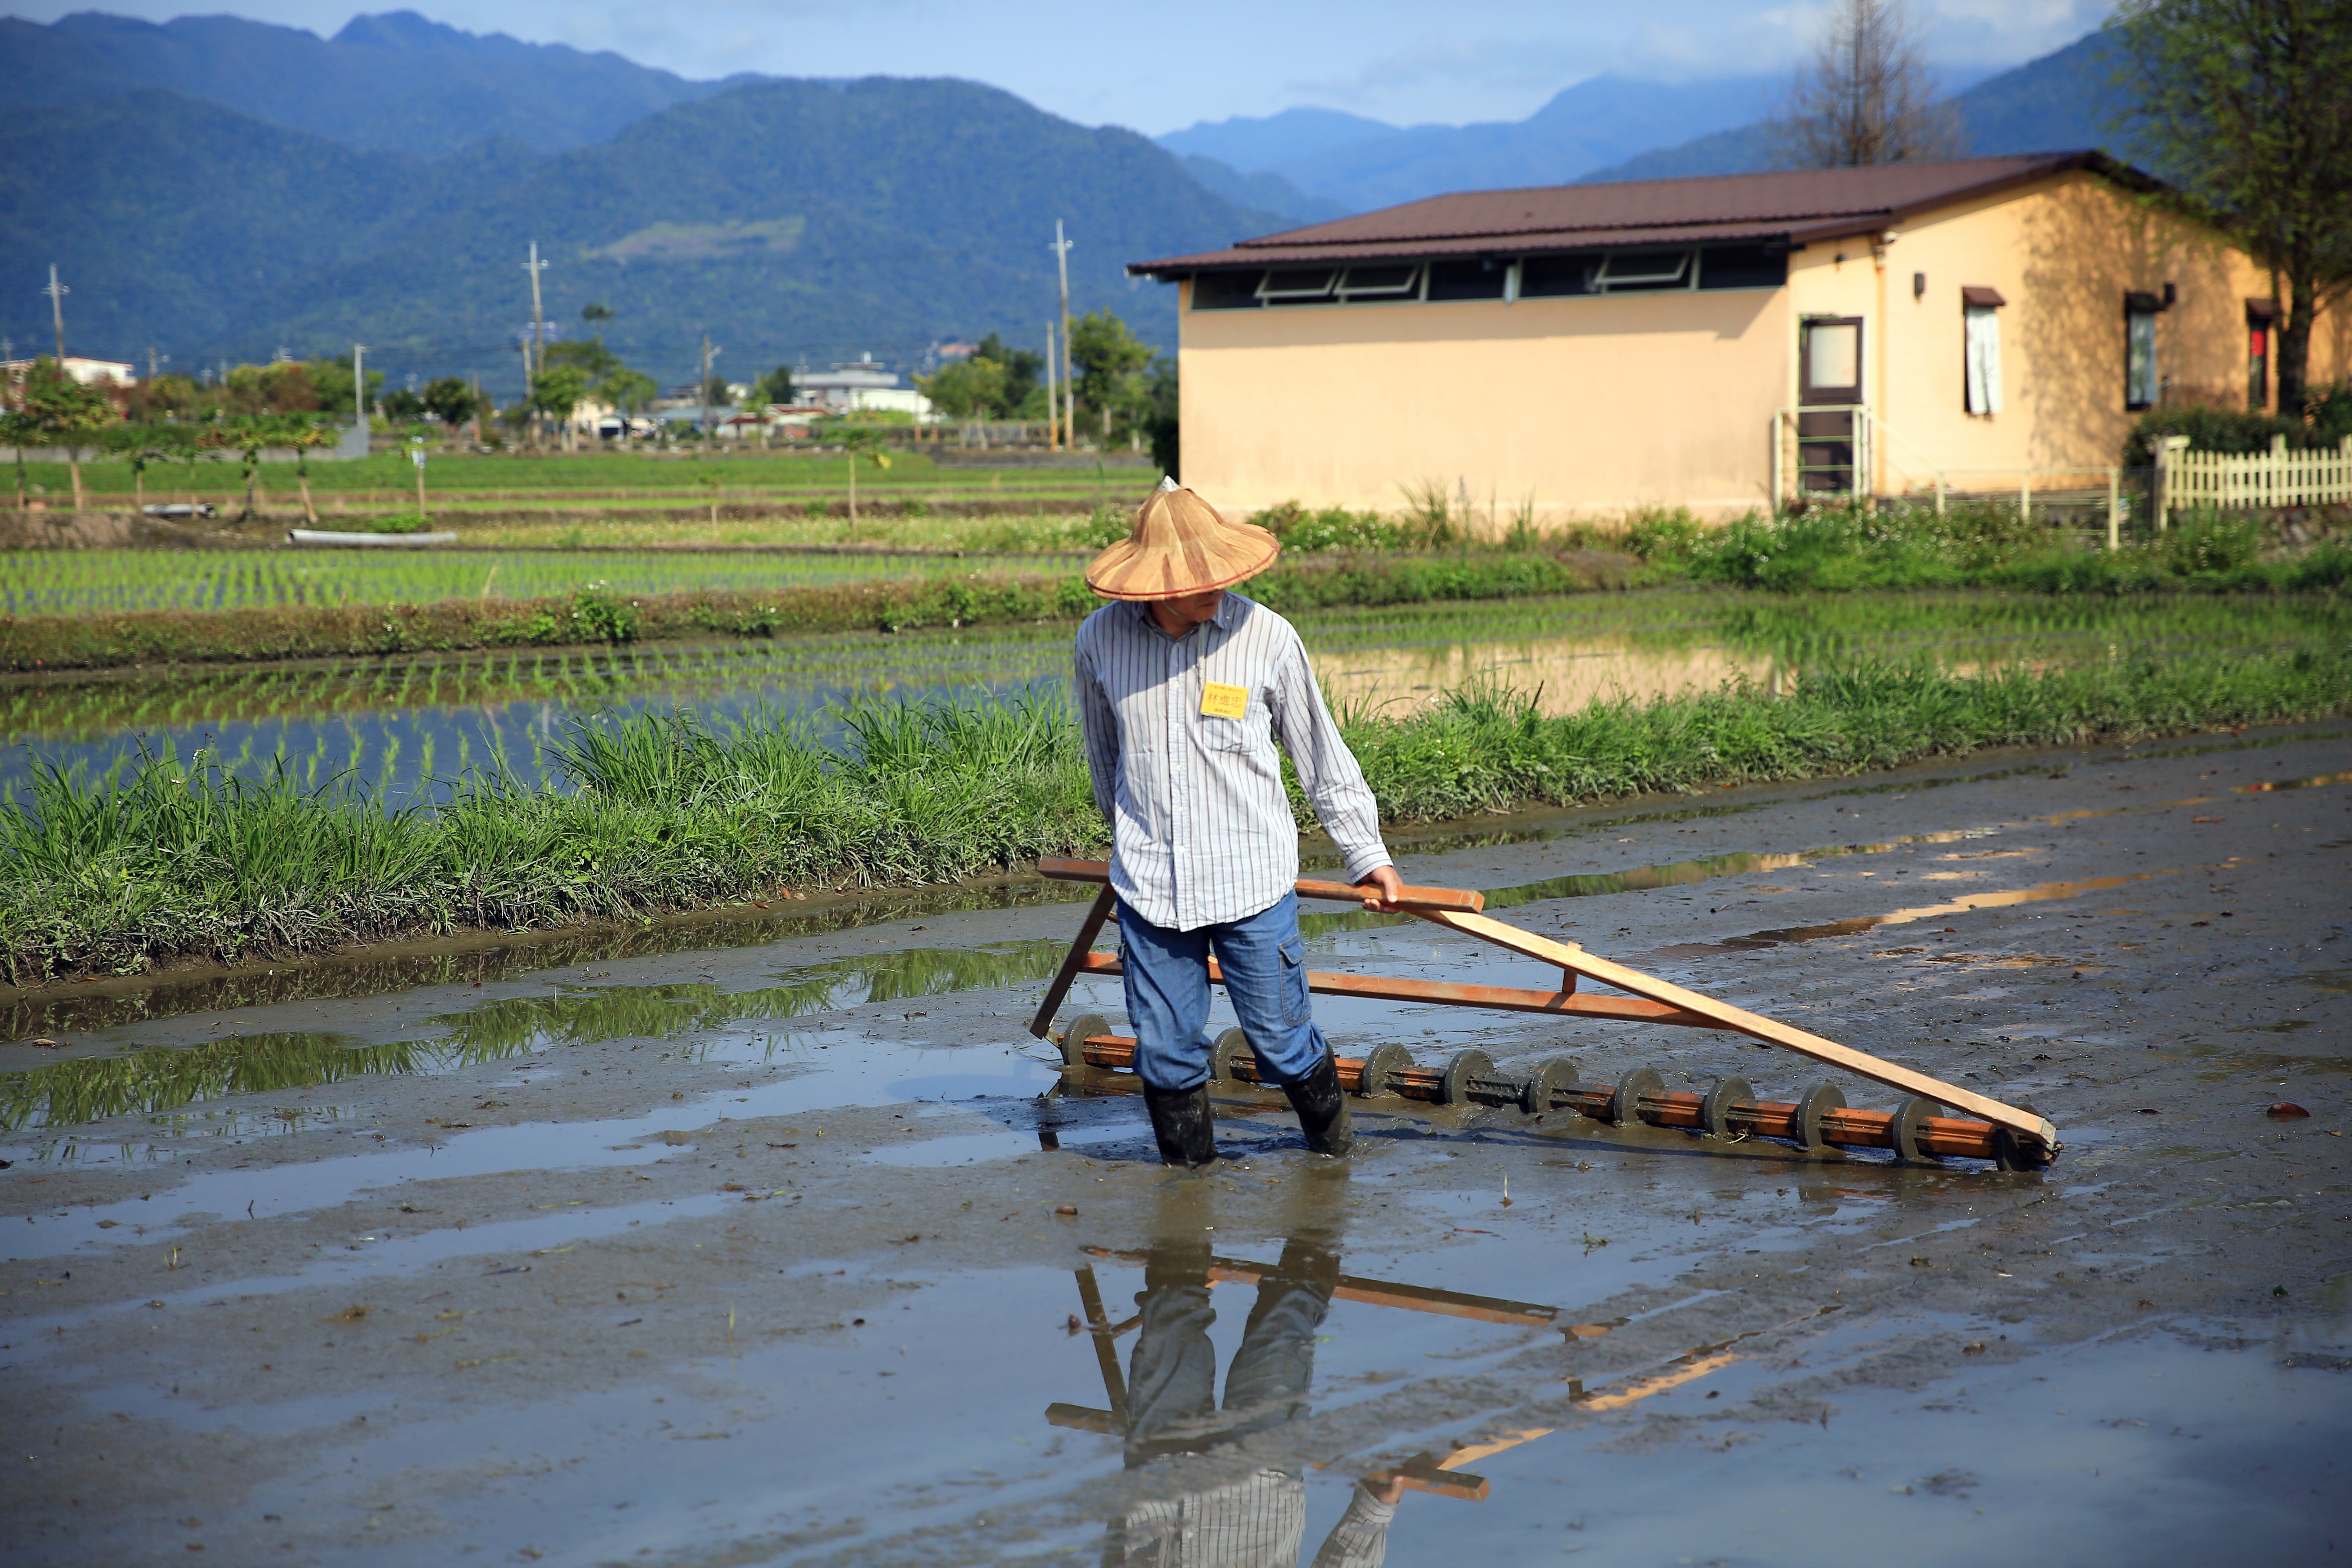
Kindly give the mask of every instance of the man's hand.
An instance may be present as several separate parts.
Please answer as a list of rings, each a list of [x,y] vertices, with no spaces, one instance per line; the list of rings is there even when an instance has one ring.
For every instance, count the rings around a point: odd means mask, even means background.
[[[1402,883],[1393,866],[1383,866],[1369,873],[1354,885],[1364,889],[1363,907],[1367,911],[1393,912],[1402,893]]]

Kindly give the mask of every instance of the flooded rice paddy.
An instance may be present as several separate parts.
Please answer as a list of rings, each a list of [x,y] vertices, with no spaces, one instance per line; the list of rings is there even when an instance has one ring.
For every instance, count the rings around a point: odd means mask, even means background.
[[[304,605],[424,604],[453,599],[522,599],[565,596],[592,580],[620,595],[657,595],[693,591],[744,592],[971,572],[972,565],[952,555],[665,550],[579,552],[561,549],[431,551],[391,549],[307,550],[109,550],[0,552],[0,614],[86,616],[143,610],[200,611]],[[989,570],[1014,574],[1068,572],[1080,557],[1040,555],[992,557]]]
[[[233,770],[253,775],[281,763],[307,784],[344,776],[375,787],[390,804],[436,795],[466,771],[499,768],[558,785],[547,748],[576,718],[688,706],[719,729],[770,711],[817,722],[849,700],[970,696],[1059,689],[1066,677],[1067,626],[942,633],[836,635],[749,644],[709,643],[617,650],[400,658],[14,681],[0,688],[0,799],[16,797],[31,770],[46,762],[96,778],[147,750],[176,755],[210,745]],[[1343,710],[1394,710],[1435,701],[1445,689],[1491,679],[1538,695],[1542,709],[1559,713],[1615,698],[1648,699],[1744,679],[1774,688],[1807,669],[1856,658],[1927,659],[1963,670],[2154,655],[2188,647],[2264,647],[2347,635],[2352,616],[2326,605],[2087,602],[1989,595],[1826,596],[1815,601],[1663,591],[1561,599],[1316,613],[1297,617],[1329,699]]]
[[[2345,901],[2352,747],[2340,724],[1554,815],[1538,826],[1404,846],[1412,881],[1486,889],[1504,918],[2050,1116],[2066,1149],[2047,1173],[1800,1157],[1784,1145],[1489,1109],[1357,1101],[1361,1152],[1338,1165],[1306,1156],[1279,1096],[1231,1085],[1217,1095],[1223,1159],[1200,1179],[1160,1171],[1131,1079],[1074,1075],[1023,1026],[1078,916],[1070,904],[874,906],[866,922],[785,918],[701,945],[569,953],[432,976],[47,1018],[55,1046],[0,1043],[0,1383],[25,1458],[0,1469],[8,1556],[20,1562],[890,1565],[1033,1563],[1816,1564],[1829,1542],[1885,1542],[1908,1563],[2138,1563],[2152,1535],[2201,1561],[2324,1562],[2342,1548],[2352,1361]],[[1476,1047],[1508,1072],[1566,1055],[1590,1086],[1652,1067],[1683,1090],[1736,1073],[1778,1099],[1834,1074],[1737,1036],[1320,998],[1316,1014],[1343,1054],[1401,1042],[1428,1066]],[[1418,921],[1344,912],[1309,921],[1318,967],[1524,986],[1556,973]],[[1086,979],[1063,1010],[1123,1016],[1117,982]],[[1884,1108],[1888,1091],[1838,1079],[1854,1105]]]

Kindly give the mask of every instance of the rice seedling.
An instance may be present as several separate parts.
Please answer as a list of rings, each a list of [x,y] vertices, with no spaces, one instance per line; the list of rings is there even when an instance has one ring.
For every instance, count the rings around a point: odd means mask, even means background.
[[[428,604],[458,599],[524,600],[568,595],[592,576],[616,595],[659,595],[688,591],[751,593],[828,584],[920,578],[971,570],[960,561],[905,555],[803,555],[641,551],[600,552],[585,559],[548,552],[184,551],[95,550],[0,552],[0,612],[11,616],[94,616],[132,611],[218,611],[266,607]],[[1000,569],[1018,572],[1067,569],[1066,559],[1041,556],[1003,560]]]
[[[489,763],[457,779],[444,803],[391,805],[363,781],[340,777],[311,785],[283,765],[240,777],[215,753],[139,757],[105,787],[45,766],[0,813],[0,969],[17,984],[88,970],[130,972],[180,955],[220,961],[463,928],[520,930],[625,920],[817,886],[922,886],[1099,846],[1102,837],[1075,730],[1058,696],[1044,691],[1008,700],[850,705],[833,741],[804,719],[763,710],[721,728],[683,709],[575,718],[545,742],[555,773],[541,787]],[[2129,652],[2037,670],[2013,665],[1975,676],[1871,658],[1796,671],[1778,695],[1748,681],[1548,716],[1530,693],[1481,682],[1407,712],[1357,710],[1344,723],[1387,820],[1425,820],[1662,790],[1853,772],[1996,745],[2074,743],[2311,717],[2352,706],[2352,650],[2340,637],[2277,649]]]

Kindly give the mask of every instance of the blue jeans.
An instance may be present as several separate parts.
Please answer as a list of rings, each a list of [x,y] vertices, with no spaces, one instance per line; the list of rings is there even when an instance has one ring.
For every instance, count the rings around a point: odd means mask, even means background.
[[[1118,911],[1126,1009],[1137,1037],[1136,1070],[1148,1085],[1162,1090],[1192,1089],[1208,1079],[1211,1044],[1205,1030],[1211,1002],[1207,963],[1213,951],[1223,970],[1224,986],[1265,1081],[1281,1084],[1303,1080],[1330,1050],[1311,1016],[1296,895],[1286,892],[1276,905],[1244,920],[1179,931],[1150,924],[1120,900]]]

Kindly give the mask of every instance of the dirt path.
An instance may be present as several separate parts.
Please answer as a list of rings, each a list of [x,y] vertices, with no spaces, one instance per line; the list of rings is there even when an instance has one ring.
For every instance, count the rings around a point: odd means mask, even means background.
[[[1076,912],[1066,906],[929,914],[827,934],[118,1025],[50,1051],[0,1046],[0,1068],[241,1037],[284,1062],[442,1061],[201,1099],[0,1147],[0,1396],[10,1415],[0,1546],[11,1562],[872,1563],[1095,1560],[1116,1528],[1137,1556],[1162,1524],[1270,1531],[1262,1562],[1311,1559],[1370,1472],[1416,1476],[1386,1528],[1388,1563],[1820,1563],[1832,1540],[1915,1563],[2200,1561],[2318,1562],[2352,1547],[2344,1469],[2352,1431],[2352,1192],[2347,1192],[2352,740],[2328,728],[2022,759],[1562,816],[1549,835],[1405,856],[1409,880],[1503,889],[1578,873],[1634,873],[1511,909],[1513,921],[2042,1111],[2066,1140],[2048,1173],[1911,1168],[1581,1121],[1361,1102],[1366,1151],[1340,1169],[1310,1162],[1275,1100],[1243,1089],[1220,1108],[1229,1156],[1209,1178],[1176,1181],[1152,1165],[1139,1101],[1111,1082],[1040,1100],[1056,1073],[1020,1026]],[[1427,1064],[1473,1044],[1510,1067],[1568,1052],[1591,1083],[1654,1065],[1678,1089],[1736,1072],[1781,1099],[1826,1076],[1798,1058],[1716,1035],[1322,1002],[1318,1013],[1344,1054],[1400,1038]],[[1321,966],[1534,985],[1546,973],[1424,926],[1339,921],[1312,936]],[[1275,1391],[1251,1410],[1165,1424],[1178,1394],[1240,1351],[1226,1394]],[[1123,1459],[1122,1421],[1154,1436]],[[1105,984],[1064,1009],[1118,1005]]]

